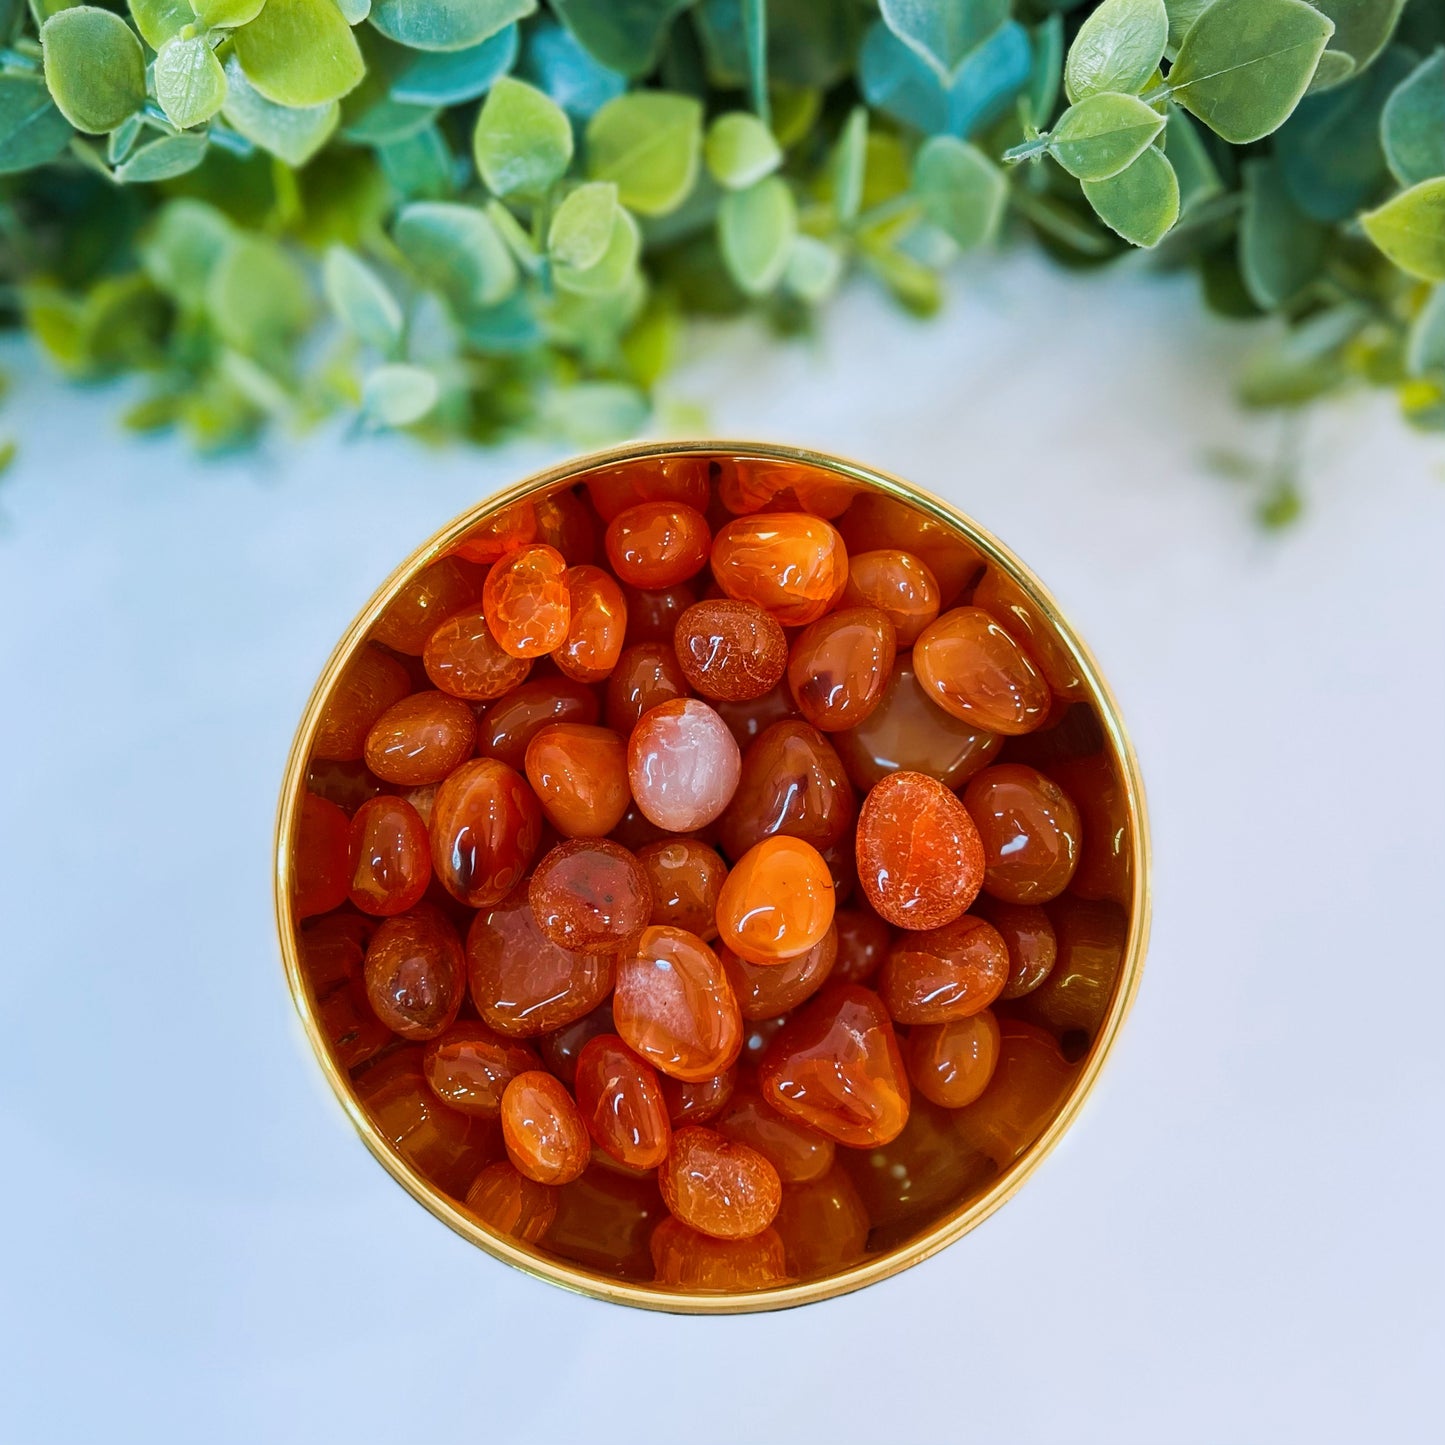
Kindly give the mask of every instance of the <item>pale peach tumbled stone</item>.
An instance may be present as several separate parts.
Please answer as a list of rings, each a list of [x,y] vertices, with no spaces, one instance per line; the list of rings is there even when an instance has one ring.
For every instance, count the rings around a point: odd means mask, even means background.
[[[662,704],[645,713],[631,733],[628,750],[629,775],[633,796],[644,816],[656,826],[675,832],[689,832],[711,823],[726,809],[737,787],[741,769],[740,749],[726,724],[712,707],[693,698],[680,698]]]

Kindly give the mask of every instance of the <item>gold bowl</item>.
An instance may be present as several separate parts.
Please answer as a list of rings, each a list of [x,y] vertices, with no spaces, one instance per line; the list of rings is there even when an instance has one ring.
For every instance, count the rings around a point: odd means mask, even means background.
[[[946,502],[906,482],[862,465],[807,450],[765,443],[698,441],[631,444],[571,460],[525,479],[458,516],[403,561],[376,591],[343,635],[320,674],[297,728],[282,782],[275,841],[275,906],[287,982],[316,1061],[362,1141],[384,1168],[425,1209],[485,1252],[536,1277],[595,1298],[649,1309],[698,1314],[738,1313],[791,1307],[855,1290],[921,1262],[970,1231],[1011,1198],[1058,1143],[1095,1085],[1138,989],[1149,933],[1149,850],[1144,797],[1139,771],[1116,704],[1091,655],[1032,572],[996,539]],[[1127,866],[1115,901],[1119,940],[1106,975],[1062,979],[1042,1020],[1071,1052],[1072,1076],[1042,1130],[1020,1154],[920,1221],[875,1231],[864,1259],[836,1274],[752,1292],[694,1294],[608,1275],[493,1232],[415,1170],[379,1131],[331,1050],[302,966],[290,888],[300,802],[306,787],[308,759],[321,714],[340,672],[366,640],[391,599],[423,568],[447,553],[479,523],[502,507],[572,486],[592,471],[633,461],[706,454],[814,468],[908,504],[967,544],[1006,588],[1029,626],[1046,628],[1054,654],[1073,670],[1074,711],[1086,726],[1060,724],[1095,750],[1089,759],[1108,770],[1118,803],[1111,845]]]

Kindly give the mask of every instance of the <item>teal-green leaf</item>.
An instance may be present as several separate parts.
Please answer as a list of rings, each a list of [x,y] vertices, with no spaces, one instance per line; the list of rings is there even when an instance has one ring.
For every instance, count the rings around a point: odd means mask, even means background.
[[[1311,0],[1315,7],[1333,22],[1335,29],[1329,43],[1330,51],[1348,56],[1352,62],[1352,73],[1357,74],[1364,71],[1383,51],[1398,25],[1406,0]]]
[[[267,0],[189,0],[196,18],[203,27],[210,29],[235,29],[255,19]]]
[[[171,123],[182,130],[201,124],[218,112],[226,97],[226,80],[220,64],[205,37],[182,38],[178,36],[162,45],[153,66],[153,80],[157,100]]]
[[[627,78],[619,72],[606,67],[584,48],[571,31],[545,17],[529,27],[519,73],[543,90],[574,118],[585,120],[627,88]]]
[[[208,136],[203,131],[164,136],[138,148],[114,172],[116,180],[123,184],[151,183],[173,178],[193,170],[201,164],[208,146]]]
[[[515,25],[510,25],[482,43],[459,51],[443,52],[410,51],[392,77],[391,94],[396,101],[420,105],[450,106],[476,99],[486,93],[498,78],[508,73],[515,63],[519,48],[519,28]]]
[[[1156,147],[1149,147],[1122,173],[1101,181],[1087,181],[1082,184],[1085,197],[1103,222],[1132,245],[1147,248],[1157,245],[1179,217],[1180,193],[1176,175],[1166,156]]]
[[[1239,271],[1250,297],[1262,310],[1271,311],[1288,305],[1321,273],[1328,236],[1327,230],[1298,209],[1285,188],[1276,158],[1257,158],[1245,161],[1242,167],[1244,201],[1239,230]]]
[[[242,69],[259,94],[282,106],[315,107],[348,94],[364,77],[365,67],[356,39],[334,0],[269,0],[256,19],[233,33],[232,41]]]
[[[1021,103],[1028,108],[1021,118],[1038,130],[1046,129],[1051,121],[1061,87],[1064,55],[1064,30],[1062,14],[1053,14],[1033,29],[1030,35],[1032,50],[1031,70],[1026,91]]]
[[[72,134],[72,128],[56,107],[45,84],[37,77],[14,74],[0,74],[0,174],[30,170],[51,160],[65,148]]]
[[[374,368],[364,379],[362,386],[362,408],[367,419],[382,427],[404,427],[420,421],[435,407],[440,395],[440,385],[434,373],[422,367],[405,363],[391,363]]]
[[[1413,376],[1445,376],[1445,286],[1436,286],[1412,323],[1407,346],[1406,363],[1408,372]]]
[[[76,6],[52,15],[40,30],[46,84],[59,110],[76,129],[89,134],[103,134],[114,128],[143,105],[146,98],[145,59],[140,40],[122,18],[112,12],[91,6]]]
[[[517,265],[491,221],[476,207],[447,202],[417,202],[402,208],[394,228],[395,241],[410,265],[427,284],[441,293],[460,316],[498,303],[511,293],[517,283]]]
[[[1381,137],[1389,169],[1402,186],[1409,186],[1438,175],[1445,175],[1445,51],[1439,51],[1423,62],[1393,92],[1386,104],[1381,123]]]
[[[371,11],[371,0],[337,0],[338,7],[350,26],[354,27],[368,19]]]
[[[554,0],[551,7],[587,52],[605,67],[630,77],[641,76],[656,66],[664,38],[674,18],[694,0]]]
[[[623,206],[644,216],[661,216],[678,208],[696,182],[701,147],[702,105],[692,97],[661,91],[635,91],[610,101],[590,119],[586,129],[587,173],[591,179],[615,181]]]
[[[248,356],[284,357],[292,341],[303,332],[312,319],[312,302],[304,274],[294,260],[275,242],[255,235],[240,235],[220,252],[208,275],[205,292],[205,308],[222,339]]]
[[[565,173],[572,158],[573,138],[570,121],[560,107],[536,87],[510,77],[502,77],[491,88],[477,118],[473,139],[473,152],[480,177],[494,194],[538,196]]]
[[[744,189],[774,171],[781,162],[782,151],[770,130],[757,116],[745,111],[729,111],[719,116],[709,125],[704,145],[704,157],[710,174],[726,189]]]
[[[1082,180],[1101,181],[1119,174],[1150,146],[1165,125],[1165,118],[1136,96],[1110,92],[1098,92],[1085,98],[1064,113],[1049,137],[1048,151],[1067,172]]]
[[[844,258],[837,248],[818,238],[800,232],[796,237],[784,271],[782,284],[789,293],[810,304],[821,304],[835,292],[841,280],[844,268]]]
[[[1306,90],[1333,30],[1332,22],[1303,0],[1214,0],[1187,31],[1167,80],[1173,99],[1231,144],[1247,144],[1271,133],[1286,120]]]
[[[185,27],[195,24],[196,16],[188,0],[128,0],[128,8],[142,37],[153,50],[159,51],[166,41],[174,37]]]
[[[1167,122],[1161,145],[1175,170],[1181,193],[1181,216],[1187,215],[1192,208],[1220,194],[1224,188],[1218,169],[1194,121],[1180,108],[1170,105],[1167,111]]]
[[[945,232],[964,250],[989,242],[996,234],[1006,206],[1008,185],[1000,169],[976,147],[950,136],[932,137],[920,150],[914,165],[913,186],[927,218]]]
[[[235,238],[236,231],[227,217],[207,203],[183,197],[165,204],[138,248],[143,267],[155,286],[184,309],[199,310],[203,305],[209,276],[217,261]]]
[[[1011,6],[1008,0],[879,0],[882,16],[889,29],[935,71],[946,86],[952,84],[966,58],[1009,20]]]
[[[771,125],[771,103],[768,88],[768,47],[767,24],[768,0],[740,0],[741,25],[747,57],[747,74],[749,99],[756,114],[767,125]]]
[[[1099,92],[1108,91],[1138,94],[1149,84],[1162,59],[1168,38],[1169,18],[1163,0],[1106,0],[1086,18],[1068,51],[1064,75],[1065,92],[1072,103]]]
[[[236,56],[232,55],[226,64],[227,93],[221,115],[231,127],[261,149],[299,169],[318,153],[336,129],[340,118],[340,104],[334,100],[310,107],[291,107],[279,105],[263,96],[248,80]]]
[[[548,252],[556,262],[580,270],[586,270],[598,263],[606,252],[618,219],[619,207],[616,185],[609,182],[586,182],[571,190],[554,211],[548,228],[547,239]]]
[[[325,254],[322,269],[323,290],[328,302],[338,319],[365,344],[384,356],[394,356],[400,347],[404,322],[401,307],[389,288],[370,266],[347,247],[333,244]]]
[[[1434,282],[1445,282],[1445,176],[1428,179],[1397,195],[1380,207],[1361,216],[1361,224],[1372,241],[1394,264],[1407,273]]]
[[[774,175],[745,190],[729,192],[720,203],[717,217],[719,248],[730,275],[746,295],[761,296],[773,290],[783,277],[797,232],[797,212],[792,193],[785,181]]]
[[[375,152],[383,173],[401,200],[445,199],[456,191],[454,159],[445,139],[434,125],[403,139],[378,146]]]
[[[538,0],[373,0],[369,21],[382,35],[408,48],[429,51],[455,51],[478,45],[507,26],[536,11]]]

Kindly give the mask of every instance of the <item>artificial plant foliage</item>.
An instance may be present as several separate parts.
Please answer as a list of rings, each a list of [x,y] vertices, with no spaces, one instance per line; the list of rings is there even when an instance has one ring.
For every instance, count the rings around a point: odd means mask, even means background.
[[[1246,402],[1296,408],[1360,379],[1393,387],[1414,423],[1445,430],[1445,4],[1438,0],[144,0],[94,5],[0,0],[0,261],[6,317],[76,378],[140,371],[148,382],[129,419],[138,428],[181,426],[205,449],[238,444],[275,422],[292,428],[342,409],[366,425],[488,440],[530,425],[588,443],[640,426],[685,317],[760,311],[784,331],[799,329],[855,270],[920,314],[939,308],[947,265],[959,253],[1032,236],[1060,263],[1088,268],[1146,247],[1161,265],[1197,271],[1203,303],[1230,316],[1279,318],[1241,380]]]

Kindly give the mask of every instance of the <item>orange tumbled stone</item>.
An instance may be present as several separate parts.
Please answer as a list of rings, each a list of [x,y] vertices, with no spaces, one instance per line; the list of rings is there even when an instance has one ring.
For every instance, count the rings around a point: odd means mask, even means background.
[[[1065,789],[1079,811],[1083,839],[1079,859],[1070,886],[1072,894],[1087,900],[1109,900],[1128,907],[1134,883],[1131,831],[1127,795],[1114,766],[1104,754],[1095,755],[1050,765],[1050,776]]]
[[[715,708],[742,748],[756,740],[767,728],[780,721],[798,718],[796,706],[785,681],[781,681],[759,698],[733,703],[715,699]]]
[[[561,1185],[580,1177],[589,1163],[591,1140],[578,1108],[564,1085],[549,1073],[534,1070],[516,1075],[507,1085],[502,1099],[501,1122],[504,1143],[509,1159],[521,1174],[539,1184]]]
[[[500,1161],[485,1167],[465,1194],[465,1206],[468,1212],[496,1232],[534,1244],[545,1238],[557,1212],[556,1194],[553,1189],[526,1177],[509,1161]]]
[[[321,760],[346,761],[362,758],[368,733],[379,717],[390,707],[411,691],[411,679],[403,663],[369,643],[356,652],[342,668],[322,710],[312,744],[312,757]]]
[[[718,818],[734,797],[741,773],[741,756],[736,741],[716,712],[706,703],[694,698],[679,698],[648,709],[634,727],[628,741],[628,772],[632,795],[644,816],[659,828],[684,833],[704,827]]]
[[[742,1048],[742,1022],[738,1003],[719,958],[698,936],[673,927],[648,927],[642,934],[632,955],[619,959],[612,1007],[618,1033],[635,1053],[661,1072],[683,1081],[700,1082],[732,1066]]]
[[[672,636],[679,665],[693,689],[706,698],[737,703],[760,697],[779,683],[788,666],[788,643],[780,623],[755,603],[727,598],[711,598],[689,606],[677,620]]]
[[[944,927],[905,934],[899,939],[880,972],[878,990],[892,1017],[901,1024],[934,1024],[969,1017],[996,1001],[1011,973],[1007,946],[994,927],[974,915],[967,915]]]
[[[351,821],[349,844],[350,876],[348,895],[353,906],[370,915],[389,916],[406,912],[421,900],[432,877],[430,842],[426,825],[413,807],[400,797],[382,795],[363,804]]]
[[[468,929],[466,944],[470,996],[481,1017],[492,1029],[511,1037],[527,1037],[557,1030],[589,1014],[605,999],[613,984],[613,961],[609,955],[573,953],[552,942],[538,928],[525,881],[499,903],[479,911]]]
[[[891,679],[896,650],[893,624],[881,610],[871,607],[853,607],[834,612],[807,627],[793,645],[787,672],[790,687],[802,716],[823,732],[836,732],[858,726],[877,708]]]
[[[913,554],[897,549],[880,549],[850,555],[849,578],[842,600],[844,607],[872,607],[882,610],[893,626],[898,648],[910,647],[925,627],[936,618],[940,610],[940,594],[937,580],[924,562]]]
[[[1038,604],[1030,599],[1016,582],[996,566],[990,566],[977,584],[972,595],[973,604],[991,614],[1029,654],[1041,670],[1053,693],[1058,696],[1078,698],[1088,694],[1081,669]]]
[[[804,626],[822,617],[841,595],[847,581],[848,555],[841,536],[830,523],[805,513],[761,513],[739,518],[723,527],[713,541],[712,566],[717,582],[727,596],[759,605],[784,626]]]
[[[719,1293],[765,1289],[786,1282],[786,1263],[782,1239],[771,1227],[751,1238],[719,1239],[694,1230],[675,1218],[667,1218],[657,1225],[651,1236],[650,1246],[657,1284],[697,1293]]]
[[[1054,927],[1045,909],[1041,906],[1003,903],[982,895],[974,910],[998,931],[1008,950],[1010,961],[1009,977],[1000,995],[1001,1001],[1023,997],[1041,985],[1054,967],[1057,954],[1057,942]]]
[[[515,1076],[540,1067],[536,1053],[524,1044],[499,1034],[480,1022],[461,1020],[427,1043],[423,1057],[423,1068],[428,1086],[441,1102],[462,1113],[489,1118],[499,1117],[504,1089]]]
[[[374,640],[403,653],[420,655],[428,637],[439,623],[481,597],[484,574],[472,564],[455,557],[444,557],[424,568],[400,588],[378,620],[372,634]]]
[[[578,1058],[583,1047],[593,1038],[601,1034],[615,1034],[615,1026],[609,1003],[604,1002],[589,1013],[543,1034],[537,1040],[537,1047],[547,1068],[570,1087],[574,1083]]]
[[[335,987],[315,1004],[315,1015],[333,1056],[342,1068],[351,1070],[373,1058],[394,1041],[395,1035],[373,1012],[359,976],[356,980],[345,982]]]
[[[439,690],[426,690],[404,697],[385,711],[368,732],[365,744],[365,761],[372,774],[386,782],[407,787],[438,783],[471,755],[476,737],[476,717],[466,702]]]
[[[983,567],[979,554],[953,528],[930,517],[912,505],[878,492],[864,491],[836,522],[850,553],[881,549],[904,551],[924,562],[937,580],[943,606],[951,604]]]
[[[655,1274],[648,1241],[658,1222],[669,1219],[652,1173],[640,1176],[621,1172],[610,1159],[606,1164],[594,1162],[577,1181],[556,1188],[557,1214],[547,1237],[547,1252],[608,1276],[648,1282]]]
[[[832,1139],[775,1110],[753,1089],[738,1091],[715,1127],[719,1133],[736,1142],[748,1145],[769,1160],[785,1185],[820,1178],[832,1167],[836,1146]]]
[[[836,946],[835,977],[842,981],[857,983],[868,983],[882,965],[892,947],[894,935],[892,928],[867,906],[855,906],[835,911],[834,923]]]
[[[701,1125],[686,1125],[673,1135],[672,1145],[657,1175],[663,1199],[672,1214],[693,1229],[715,1238],[734,1239],[753,1237],[770,1225],[777,1212],[781,1197],[781,1179],[771,1162],[755,1149]]]
[[[831,925],[822,940],[804,953],[780,962],[756,964],[741,958],[725,946],[720,951],[720,957],[744,1018],[750,1020],[776,1018],[788,1012],[817,993],[832,974],[837,954],[837,932]]]
[[[985,853],[984,891],[1003,902],[1038,905],[1056,897],[1067,888],[1078,864],[1081,841],[1080,814],[1064,790],[1040,771],[1022,764],[1004,763],[984,769],[969,782],[963,801],[979,830]]]
[[[859,883],[871,907],[888,922],[907,930],[936,928],[962,915],[978,895],[984,876],[983,847],[975,824],[955,795],[934,779],[916,772],[897,772],[872,788],[860,812],[855,843]]]
[[[911,1081],[920,1094],[942,1107],[957,1108],[972,1103],[986,1089],[996,1065],[1000,1046],[1000,1027],[991,1011],[985,1009],[969,1017],[945,1023],[913,1027],[903,1047]]]
[[[329,760],[313,758],[308,760],[305,781],[306,790],[352,814],[365,801],[383,791],[383,786],[362,760]]]
[[[699,511],[707,509],[710,489],[711,459],[706,456],[678,456],[646,458],[589,473],[583,480],[593,505],[603,520],[608,522],[629,508],[646,502],[667,501],[685,504]]]
[[[1000,1169],[1007,1167],[1037,1140],[1059,1108],[1076,1075],[1073,1067],[1066,1061],[1054,1039],[1046,1031],[1016,1019],[1001,1019],[999,1054],[990,1084],[975,1102],[951,1113],[957,1135],[969,1148],[993,1161]]]
[[[601,1035],[587,1042],[578,1058],[575,1082],[576,1101],[593,1140],[614,1160],[632,1169],[648,1170],[656,1168],[665,1160],[671,1141],[671,1127],[658,1076],[651,1066],[635,1055],[617,1035]]]
[[[623,582],[642,589],[663,589],[689,580],[707,564],[712,538],[706,519],[699,510],[676,501],[660,500],[640,503],[622,511],[609,522],[605,537],[605,549],[614,574]]]
[[[680,616],[698,600],[695,588],[687,583],[680,583],[668,588],[652,589],[622,588],[627,610],[626,646],[646,641],[672,641]]]
[[[602,837],[614,830],[630,802],[625,741],[609,729],[572,723],[546,725],[532,738],[525,753],[526,776],[549,822],[566,838]]]
[[[484,908],[499,902],[523,878],[541,840],[542,812],[526,781],[511,768],[492,758],[479,758],[463,764],[437,788],[430,827],[433,869],[445,889],[458,901],[472,908]]]
[[[423,905],[385,921],[372,936],[365,955],[365,988],[373,1013],[394,1032],[410,1040],[432,1039],[446,1030],[455,1019],[466,991],[466,969],[462,946],[449,922],[431,905]]]
[[[775,835],[764,839],[744,853],[728,876],[719,897],[717,917],[720,940],[738,956],[754,964],[771,964],[799,956],[822,942],[832,923],[834,908],[834,884],[827,865],[816,848],[801,839]]]
[[[911,653],[918,680],[929,699],[949,714],[987,731],[1013,737],[1040,728],[1049,715],[1052,696],[1048,685],[1032,659],[987,611],[968,605],[940,615],[918,638]]]
[[[1010,1010],[1017,1016],[1044,1027],[1058,1039],[1067,1059],[1078,1059],[1092,1045],[1106,1017],[1116,988],[1128,940],[1128,916],[1120,906],[1108,901],[1083,900],[1068,894],[1047,906],[1057,943],[1057,959],[1047,978]]]
[[[529,544],[537,536],[537,517],[532,501],[520,501],[498,510],[472,527],[452,549],[454,554],[474,563],[489,565]]]
[[[552,660],[564,675],[577,681],[591,683],[605,679],[616,665],[622,649],[628,622],[628,608],[621,589],[613,578],[596,566],[570,566],[564,575],[569,603],[569,620],[565,638],[552,652]]]
[[[646,874],[633,853],[608,839],[580,838],[566,841],[547,853],[537,865],[527,889],[535,919],[544,936],[562,948],[581,953],[617,953],[630,948],[649,922],[653,905]]]
[[[687,697],[688,685],[670,641],[641,642],[625,649],[607,682],[605,714],[607,725],[624,736],[629,736],[643,715],[660,704]]]
[[[553,547],[563,556],[570,568],[588,565],[594,562],[597,552],[596,526],[592,509],[571,488],[563,488],[533,502],[536,522],[535,540]]]
[[[896,1138],[907,1122],[910,1104],[909,1082],[892,1024],[878,996],[860,985],[831,984],[783,1027],[768,1047],[759,1067],[759,1086],[764,1099],[778,1111],[852,1148],[864,1148]]]
[[[845,511],[859,491],[859,484],[830,471],[797,463],[758,458],[734,458],[722,466],[717,488],[718,497],[726,509],[735,514],[746,514],[763,510],[800,510],[823,518],[834,518]]]
[[[341,808],[309,792],[304,792],[297,809],[292,864],[292,902],[295,915],[300,919],[329,912],[346,901],[349,880],[350,833],[351,821]]]
[[[726,1109],[732,1098],[736,1085],[737,1068],[730,1067],[718,1073],[697,1081],[686,1081],[663,1075],[660,1080],[671,1124],[676,1128],[685,1123],[708,1123]]]
[[[522,682],[533,666],[529,659],[513,656],[499,646],[480,607],[470,607],[442,622],[427,640],[423,653],[423,664],[428,677],[436,687],[453,696],[472,701],[486,701],[500,697]]]
[[[539,657],[562,645],[567,638],[570,618],[570,599],[565,577],[567,562],[555,548],[542,544],[526,546],[497,562],[489,571],[484,588],[483,602],[487,620],[498,646],[511,657],[529,659]]]
[[[524,766],[526,748],[535,734],[548,724],[561,722],[593,724],[599,719],[598,699],[591,689],[571,678],[549,678],[525,682],[490,705],[480,717],[476,748],[480,755],[495,758],[520,772]]]
[[[861,1197],[846,1171],[835,1165],[822,1177],[802,1183],[786,1185],[774,1227],[783,1242],[788,1272],[794,1277],[806,1280],[829,1276],[860,1262],[866,1252],[870,1221]]]
[[[716,850],[692,837],[661,838],[638,849],[637,857],[647,874],[653,901],[652,924],[682,929],[706,941],[716,937],[716,905],[727,871],[726,864]]]

